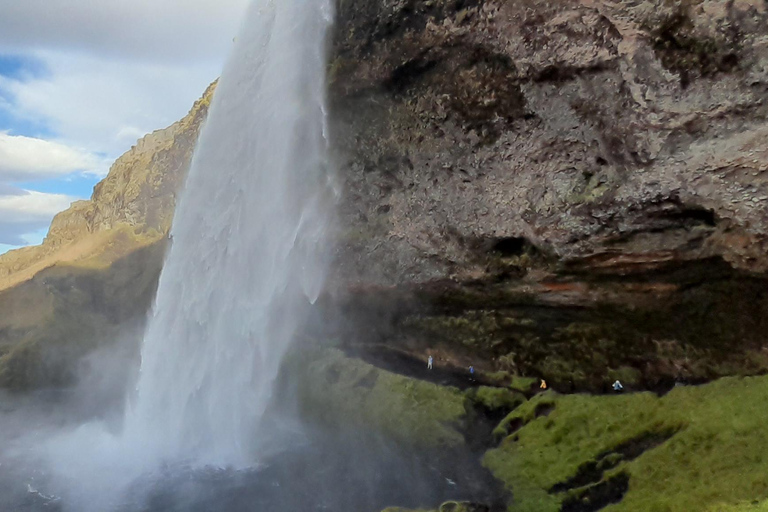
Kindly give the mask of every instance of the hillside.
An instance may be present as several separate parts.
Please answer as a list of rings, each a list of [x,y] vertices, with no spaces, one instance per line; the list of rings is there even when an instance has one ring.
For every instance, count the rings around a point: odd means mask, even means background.
[[[112,166],[107,177],[96,186],[91,200],[77,202],[55,217],[43,245],[11,251],[0,258],[0,386],[19,389],[73,384],[83,357],[102,346],[109,346],[128,336],[133,339],[127,352],[137,357],[138,340],[162,265],[167,235],[171,225],[177,196],[187,173],[200,128],[206,116],[215,88],[214,83],[183,119],[167,128],[146,136]]]

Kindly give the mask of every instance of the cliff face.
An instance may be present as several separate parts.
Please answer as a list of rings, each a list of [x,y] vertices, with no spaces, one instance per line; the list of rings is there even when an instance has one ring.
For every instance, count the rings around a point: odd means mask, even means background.
[[[764,144],[768,130],[768,12],[763,1],[612,2],[593,0],[503,2],[495,0],[417,2],[358,0],[339,3],[330,67],[332,141],[341,184],[339,248],[331,282],[333,302],[345,319],[340,335],[350,347],[360,344],[356,322],[365,327],[367,352],[381,358],[386,350],[419,357],[432,350],[447,364],[461,366],[473,362],[485,368],[545,376],[558,387],[599,389],[616,374],[651,389],[679,379],[702,380],[735,373],[757,373],[768,369],[764,348],[768,307],[765,246],[768,229],[768,152]],[[2,287],[19,284],[55,263],[105,266],[161,238],[170,225],[175,202],[213,92],[212,86],[184,120],[148,136],[118,160],[92,197],[56,217],[44,245],[0,257]]]
[[[679,378],[698,380],[725,374],[765,371],[765,340],[768,201],[768,9],[764,1],[667,1],[619,2],[588,0],[502,2],[494,1],[358,1],[341,3],[331,71],[335,145],[345,191],[335,280],[348,310],[364,316],[366,326],[384,313],[386,320],[370,339],[420,356],[432,349],[457,365],[480,359],[491,367],[544,375],[566,389],[599,388],[617,373],[650,387]]]
[[[196,102],[187,116],[165,129],[157,131],[142,138],[134,147],[115,162],[106,179],[97,184],[90,202],[77,203],[69,210],[57,216],[52,225],[46,243],[55,245],[78,239],[83,227],[90,233],[109,230],[123,223],[145,231],[154,230],[163,233],[170,229],[175,206],[176,197],[184,182],[201,126],[206,117],[215,89],[215,82],[206,90],[201,99]]]
[[[348,244],[365,256],[375,248],[384,268],[353,264],[354,278],[380,282],[414,282],[440,277],[470,276],[477,271],[478,245],[521,236],[560,260],[625,270],[660,265],[669,260],[695,260],[717,256],[742,269],[766,270],[768,148],[764,144],[768,130],[768,14],[763,1],[610,2],[606,1],[370,1],[342,2],[333,65],[333,94],[344,179],[349,189],[343,217],[364,236]]]

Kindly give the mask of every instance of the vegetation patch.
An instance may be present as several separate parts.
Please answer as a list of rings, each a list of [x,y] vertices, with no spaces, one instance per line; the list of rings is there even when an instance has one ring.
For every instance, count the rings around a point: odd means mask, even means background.
[[[663,397],[647,393],[605,396],[541,394],[519,407],[497,427],[497,433],[506,432],[507,436],[500,445],[486,453],[484,463],[513,493],[515,511],[585,511],[600,510],[636,512],[736,511],[764,510],[764,501],[768,496],[768,439],[764,434],[764,426],[768,420],[768,377],[726,378],[698,387],[679,386]],[[549,415],[536,417],[536,410],[543,405],[554,406]],[[516,422],[521,424],[515,433],[508,428]]]
[[[294,374],[304,376],[299,391],[302,411],[314,420],[330,425],[356,425],[377,430],[389,437],[409,445],[417,445],[421,447],[449,447],[464,444],[464,439],[461,431],[467,410],[465,395],[456,388],[446,387],[381,370],[361,360],[348,358],[339,350],[307,350],[295,355],[289,364],[305,366],[303,370]]]

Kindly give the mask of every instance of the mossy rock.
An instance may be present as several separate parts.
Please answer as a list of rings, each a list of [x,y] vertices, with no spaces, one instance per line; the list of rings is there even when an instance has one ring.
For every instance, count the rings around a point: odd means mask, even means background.
[[[289,363],[299,367],[291,374],[303,376],[298,390],[302,412],[312,420],[335,426],[345,426],[354,425],[378,431],[399,442],[426,448],[454,447],[465,443],[461,431],[467,410],[465,395],[456,388],[440,386],[432,383],[402,376],[379,369],[360,360],[347,357],[340,351],[331,349],[306,351],[294,355]]]
[[[632,367],[623,366],[617,369],[608,371],[607,376],[608,380],[611,382],[618,380],[624,385],[634,386],[640,383],[642,379],[642,372]]]
[[[545,393],[537,395],[529,401],[523,403],[505,417],[493,431],[493,436],[499,439],[509,435],[539,416],[546,415],[554,408],[556,402],[553,393],[549,391]]]
[[[529,392],[535,386],[538,381],[536,378],[513,375],[509,386],[511,389],[519,391],[523,393]]]
[[[510,410],[514,409],[527,400],[519,393],[513,392],[508,389],[483,386],[469,391],[467,393],[471,400],[486,409],[491,411],[502,410]]]
[[[522,425],[496,448],[485,453],[484,464],[515,494],[515,510],[540,511],[559,511],[564,501],[603,485],[627,479],[618,499],[606,504],[605,510],[612,512],[683,511],[759,511],[768,497],[768,439],[764,434],[764,426],[768,421],[768,377],[725,378],[700,387],[677,387],[663,397],[648,393],[603,396],[546,394],[537,396],[517,409],[505,422],[520,421]],[[548,414],[535,414],[547,403]]]

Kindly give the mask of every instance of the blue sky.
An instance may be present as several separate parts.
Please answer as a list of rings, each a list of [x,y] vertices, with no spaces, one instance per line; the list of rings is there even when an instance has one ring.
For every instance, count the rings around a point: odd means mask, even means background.
[[[166,127],[182,117],[222,68],[248,0],[110,0],[0,0],[0,177],[0,253],[20,246],[41,243],[53,216],[75,200],[89,198],[96,183],[105,176],[111,163],[146,133]]]
[[[75,172],[69,175],[53,179],[46,179],[37,181],[17,182],[10,183],[23,189],[49,193],[65,194],[74,198],[89,198],[93,188],[100,178],[95,175],[88,175],[81,172]],[[7,108],[1,108],[5,104],[13,105],[13,98],[8,95],[4,95],[0,90],[0,132],[6,132],[12,135],[19,135],[36,138],[47,139],[53,138],[56,134],[45,124],[44,120],[26,119],[17,117]],[[44,78],[48,75],[48,71],[44,63],[33,57],[26,57],[19,55],[0,55],[0,76],[10,79],[21,81]],[[41,242],[38,232],[31,238],[37,243]]]

